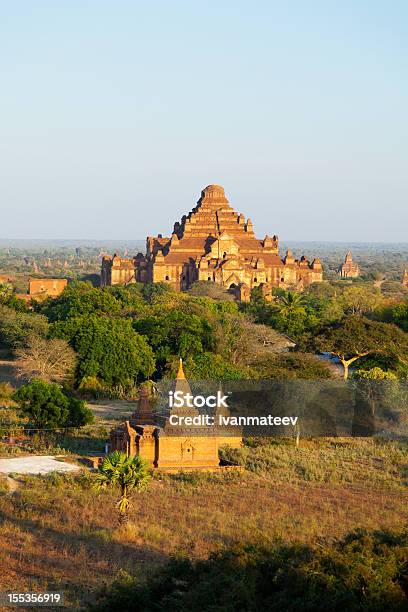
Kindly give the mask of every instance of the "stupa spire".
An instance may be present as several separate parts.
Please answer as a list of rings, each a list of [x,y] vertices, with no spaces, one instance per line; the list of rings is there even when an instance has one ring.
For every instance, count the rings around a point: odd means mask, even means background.
[[[155,422],[151,408],[149,392],[146,386],[141,386],[139,393],[139,397],[137,410],[131,415],[130,423],[132,426],[137,425],[145,425],[154,424]]]
[[[200,414],[196,408],[188,406],[185,399],[185,396],[192,395],[192,392],[188,380],[187,380],[184,372],[182,359],[180,358],[179,362],[179,366],[176,378],[174,389],[174,394],[180,391],[184,398],[183,405],[178,407],[173,406],[170,412],[174,414],[180,415],[181,414],[185,415],[186,414],[196,416],[194,415]]]
[[[179,366],[176,378],[178,380],[182,379],[186,379],[185,373],[184,372],[182,358],[180,358],[179,361]]]

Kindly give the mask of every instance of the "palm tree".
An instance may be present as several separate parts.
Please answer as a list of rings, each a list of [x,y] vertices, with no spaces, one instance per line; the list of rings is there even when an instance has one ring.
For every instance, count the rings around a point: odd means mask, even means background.
[[[129,508],[130,504],[129,496],[132,490],[140,491],[146,487],[150,479],[147,463],[140,456],[130,457],[125,453],[118,451],[114,451],[104,458],[99,469],[99,473],[97,477],[97,488],[120,487],[121,496],[117,504],[118,509],[121,517],[124,518]]]
[[[289,291],[284,291],[278,298],[275,303],[275,306],[281,315],[286,316],[297,312],[304,308],[305,301],[304,296],[298,293]]]

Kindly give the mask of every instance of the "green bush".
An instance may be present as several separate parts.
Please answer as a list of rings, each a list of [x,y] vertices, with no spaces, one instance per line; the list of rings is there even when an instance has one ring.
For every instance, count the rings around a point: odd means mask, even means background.
[[[407,610],[408,558],[408,533],[368,532],[360,530],[350,534],[340,542],[314,548],[299,545],[289,546],[262,547],[254,545],[237,545],[211,556],[208,560],[195,562],[182,558],[172,560],[143,584],[128,575],[121,575],[90,609],[101,612],[129,611],[206,612],[259,612],[264,610],[282,612],[345,610],[349,612],[371,612]]]
[[[30,383],[21,387],[18,391],[14,393],[13,399],[19,404],[21,416],[28,418],[38,429],[51,428],[79,427],[93,422],[94,418],[93,414],[86,406],[85,402],[65,395],[60,387],[56,384],[50,384],[38,379],[33,379]]]
[[[79,391],[86,396],[89,396],[94,398],[98,398],[104,395],[106,391],[105,387],[99,380],[96,376],[86,376],[82,378],[82,379],[78,387]]]

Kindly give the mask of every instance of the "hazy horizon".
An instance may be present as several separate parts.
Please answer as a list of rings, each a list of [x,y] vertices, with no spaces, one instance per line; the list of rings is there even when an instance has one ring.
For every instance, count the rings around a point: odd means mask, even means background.
[[[196,4],[184,1],[145,3],[127,0],[54,3],[50,0],[0,2],[0,67],[2,74],[2,95],[0,99],[0,236],[5,239],[65,240],[144,240],[147,235],[170,235],[175,222],[194,207],[203,188],[210,183],[222,184],[233,208],[252,219],[257,237],[278,234],[281,241],[402,244],[407,237],[408,213],[408,81],[406,77],[408,37],[408,5],[400,0],[390,3],[316,0],[310,4],[295,0],[289,4],[260,0]]]
[[[133,239],[89,238],[57,238],[53,239],[31,238],[0,238],[0,249],[9,248],[20,248],[26,247],[31,244],[40,246],[42,245],[60,247],[65,246],[76,247],[83,247],[87,246],[91,247],[120,245],[124,247],[129,247],[142,245],[145,246],[146,238]],[[366,241],[306,240],[287,240],[279,239],[279,245],[280,249],[284,245],[307,245],[319,247],[324,247],[331,246],[345,248],[350,247],[359,248],[376,247],[385,249],[393,247],[408,248],[408,241],[390,241],[386,242]]]

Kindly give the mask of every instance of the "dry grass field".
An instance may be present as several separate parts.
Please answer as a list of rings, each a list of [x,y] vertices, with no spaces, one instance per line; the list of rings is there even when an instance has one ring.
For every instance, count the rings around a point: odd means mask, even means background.
[[[249,468],[244,473],[156,475],[147,490],[134,496],[128,523],[119,526],[115,506],[115,495],[109,491],[95,493],[91,486],[93,475],[88,470],[76,475],[50,475],[46,477],[15,477],[19,489],[8,493],[5,480],[0,481],[0,548],[2,552],[0,590],[12,589],[23,590],[64,589],[69,608],[80,609],[102,585],[109,584],[122,570],[134,575],[144,575],[173,555],[186,555],[192,558],[205,558],[211,552],[237,542],[298,542],[312,544],[339,538],[357,527],[372,529],[399,529],[408,523],[407,486],[408,450],[405,444],[362,439],[353,441],[341,440],[304,441],[298,450],[291,442],[262,441],[237,453],[237,458]]]

